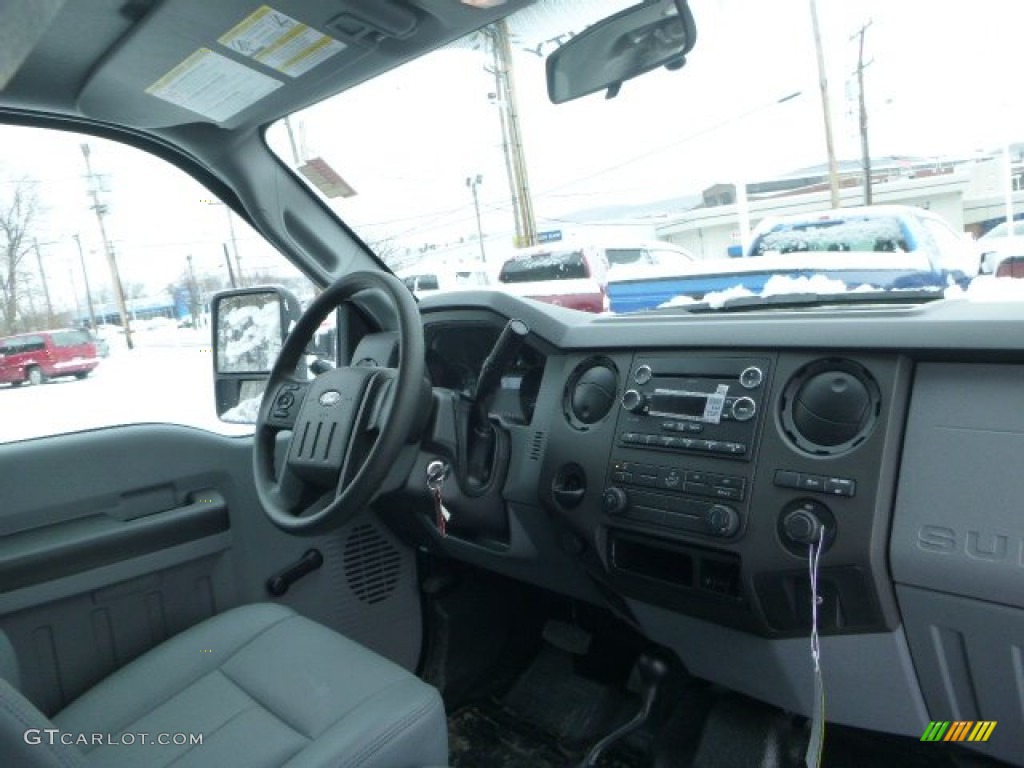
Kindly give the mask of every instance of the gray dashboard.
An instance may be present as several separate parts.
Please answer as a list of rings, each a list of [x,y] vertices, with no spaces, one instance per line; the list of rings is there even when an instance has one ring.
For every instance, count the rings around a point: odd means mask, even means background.
[[[510,317],[524,320],[531,327],[529,367],[537,385],[528,409],[493,414],[510,435],[510,462],[500,495],[503,526],[484,535],[437,537],[425,512],[418,532],[427,547],[580,598],[605,604],[675,651],[693,673],[799,713],[811,713],[808,515],[823,525],[827,547],[821,561],[819,617],[830,720],[919,738],[930,720],[995,720],[1006,724],[997,737],[971,747],[1011,762],[1024,754],[1020,702],[1024,700],[1024,526],[1020,510],[1024,478],[1010,468],[1024,448],[1020,396],[1024,380],[1024,309],[1018,304],[954,301],[911,307],[819,309],[712,315],[589,316],[488,291],[435,296],[421,305],[425,328],[475,327],[492,339]],[[454,489],[451,502],[471,517],[481,503]],[[444,446],[443,439],[425,445],[422,461]]]

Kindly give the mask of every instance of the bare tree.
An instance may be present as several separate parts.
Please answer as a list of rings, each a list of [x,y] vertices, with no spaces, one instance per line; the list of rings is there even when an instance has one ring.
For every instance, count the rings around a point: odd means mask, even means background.
[[[125,297],[134,300],[145,298],[150,294],[150,291],[146,284],[139,282],[130,282],[125,284],[124,289]]]
[[[31,231],[39,212],[34,186],[26,180],[14,180],[7,195],[5,189],[0,189],[0,312],[6,333],[14,332],[17,328],[19,313],[19,302],[22,297],[25,277],[23,265],[32,247]]]

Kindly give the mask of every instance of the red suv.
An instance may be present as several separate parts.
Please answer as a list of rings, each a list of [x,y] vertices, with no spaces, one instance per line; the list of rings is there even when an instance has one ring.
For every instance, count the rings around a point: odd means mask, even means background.
[[[98,364],[97,350],[88,333],[78,330],[56,330],[21,334],[0,339],[0,382],[19,386],[27,381],[34,385],[40,384],[51,378],[69,376],[84,379]]]

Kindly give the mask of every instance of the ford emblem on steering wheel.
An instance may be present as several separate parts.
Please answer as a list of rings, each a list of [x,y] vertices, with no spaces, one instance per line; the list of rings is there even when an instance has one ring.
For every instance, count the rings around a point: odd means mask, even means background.
[[[337,405],[341,401],[342,397],[341,393],[336,390],[328,390],[320,395],[319,402],[323,407],[332,407]]]

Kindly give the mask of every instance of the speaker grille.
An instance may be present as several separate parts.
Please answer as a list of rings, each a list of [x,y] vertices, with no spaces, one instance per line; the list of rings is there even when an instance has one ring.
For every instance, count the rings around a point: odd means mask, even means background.
[[[345,576],[349,587],[360,600],[369,604],[375,604],[385,600],[393,594],[399,581],[401,562],[400,552],[390,543],[371,525],[363,524],[354,527],[347,538],[344,549]]]

